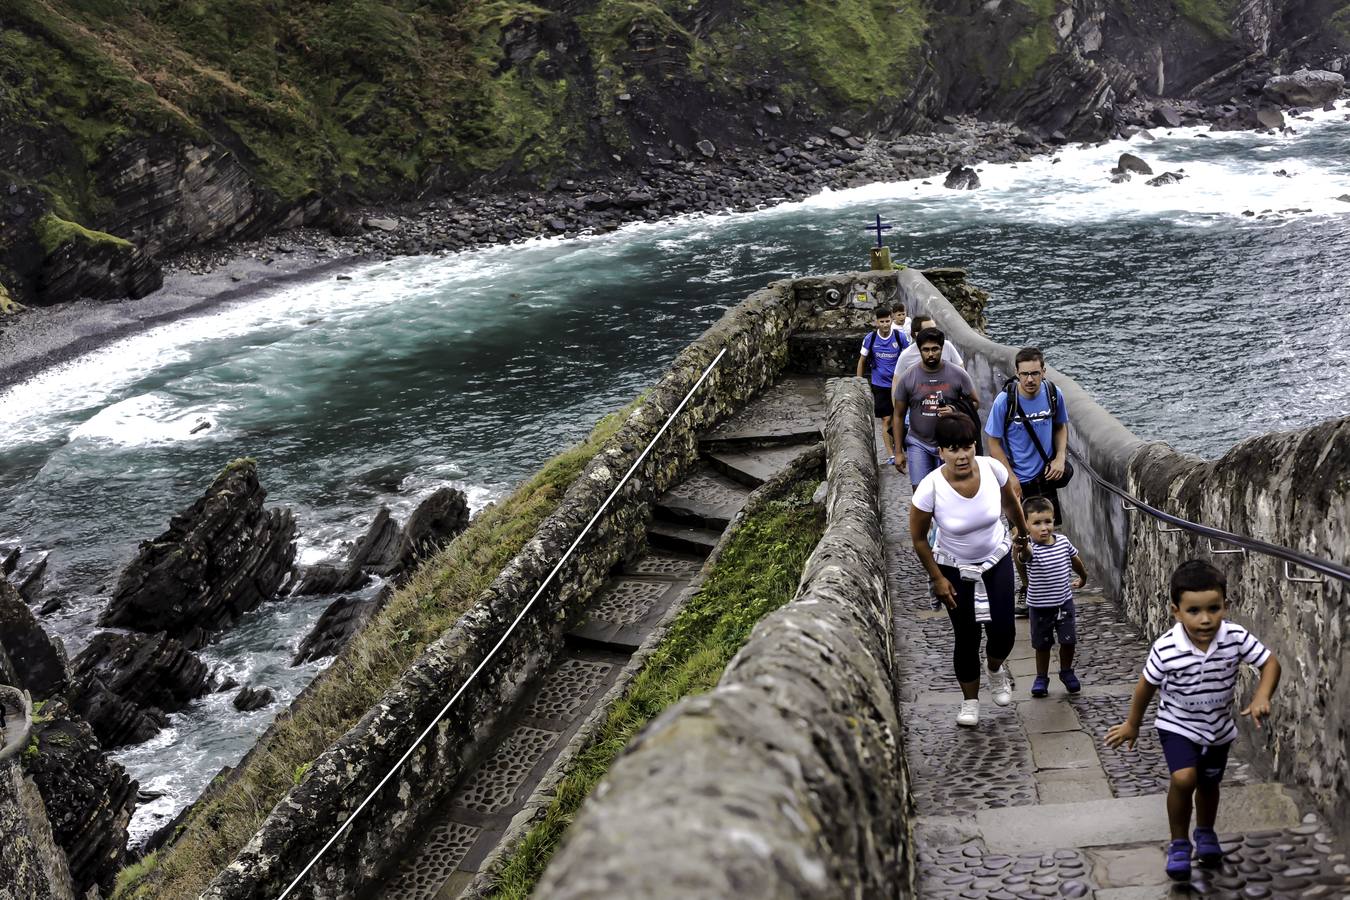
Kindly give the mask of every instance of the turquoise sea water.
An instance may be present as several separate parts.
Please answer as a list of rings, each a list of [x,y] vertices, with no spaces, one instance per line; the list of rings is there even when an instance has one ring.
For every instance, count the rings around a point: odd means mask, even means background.
[[[52,550],[49,590],[67,602],[48,622],[74,654],[88,640],[107,591],[139,541],[157,535],[233,456],[255,456],[271,500],[296,511],[306,563],[337,552],[384,502],[401,515],[441,483],[461,486],[476,508],[495,498],[648,384],[681,348],[737,300],[776,277],[847,270],[865,266],[868,222],[877,212],[897,225],[889,240],[897,259],[917,265],[960,265],[991,294],[990,335],[1006,343],[1037,343],[1139,435],[1212,456],[1243,437],[1350,413],[1350,201],[1350,124],[1340,110],[1298,125],[1298,136],[1159,134],[1159,140],[1062,151],[1056,158],[982,169],[983,189],[959,193],[922,183],[880,184],[753,213],[636,226],[608,235],[390,262],[356,272],[354,278],[287,289],[132,337],[0,394],[0,542]],[[117,754],[145,786],[168,793],[137,815],[142,832],[189,800],[221,766],[235,762],[281,706],[239,715],[221,694],[196,703],[155,740]],[[285,661],[328,600],[269,603],[204,654],[210,663],[291,699],[322,664],[289,670]],[[1109,185],[1106,172],[1124,149],[1189,176],[1177,186]],[[204,418],[212,428],[188,434]]]

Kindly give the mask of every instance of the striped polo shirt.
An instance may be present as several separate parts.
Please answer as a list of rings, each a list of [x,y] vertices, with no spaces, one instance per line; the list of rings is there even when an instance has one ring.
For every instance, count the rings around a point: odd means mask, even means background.
[[[1026,563],[1027,590],[1026,600],[1027,606],[1043,608],[1059,606],[1072,599],[1071,580],[1071,559],[1078,555],[1078,551],[1066,535],[1056,534],[1054,544],[1043,545],[1033,541],[1027,543],[1031,556]]]
[[[1221,623],[1207,651],[1202,652],[1194,646],[1180,622],[1153,643],[1142,675],[1148,682],[1160,687],[1155,724],[1159,729],[1180,735],[1205,746],[1226,744],[1235,739],[1238,733],[1231,712],[1239,665],[1243,661],[1259,668],[1270,657],[1270,651],[1243,626],[1226,620]]]

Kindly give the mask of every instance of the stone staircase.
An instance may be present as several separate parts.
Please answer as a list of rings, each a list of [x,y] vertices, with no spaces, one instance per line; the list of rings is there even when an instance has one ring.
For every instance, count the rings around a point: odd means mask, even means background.
[[[753,491],[820,439],[826,410],[822,379],[788,379],[764,391],[741,412],[700,441],[703,459],[696,469],[657,500],[647,532],[648,551],[618,568],[595,596],[585,615],[566,633],[566,648],[559,663],[539,679],[533,692],[503,729],[496,747],[441,806],[419,846],[410,849],[386,882],[369,896],[402,900],[446,900],[464,895],[505,836],[513,818],[537,798],[531,795],[622,673],[627,662],[694,581],[704,562]]]
[[[1218,869],[1195,868],[1190,885],[1175,885],[1165,877],[1163,849],[1169,836],[1165,803],[1168,775],[1155,732],[1145,724],[1135,752],[1108,749],[1103,742],[1107,728],[1123,720],[1149,644],[1096,590],[1077,594],[1079,641],[1075,669],[1084,683],[1081,694],[1068,695],[1051,670],[1051,696],[1035,700],[1028,691],[1036,668],[1025,619],[1018,619],[1019,637],[1008,664],[1016,679],[1013,706],[998,708],[982,688],[980,726],[963,729],[954,722],[961,695],[951,669],[951,631],[945,610],[930,610],[926,575],[912,550],[908,530],[909,485],[906,476],[882,467],[882,506],[894,616],[906,758],[918,815],[916,831],[920,897],[1002,900],[1093,896],[1100,900],[1148,900],[1188,893],[1227,898],[1350,898],[1350,867],[1343,844],[1296,793],[1283,785],[1262,781],[1240,737],[1225,776],[1218,826],[1227,857]]]

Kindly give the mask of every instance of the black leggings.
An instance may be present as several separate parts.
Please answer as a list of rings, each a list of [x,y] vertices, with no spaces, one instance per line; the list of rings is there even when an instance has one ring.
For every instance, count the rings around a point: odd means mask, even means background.
[[[940,565],[939,569],[956,590],[957,602],[955,609],[947,609],[954,631],[953,665],[958,682],[979,681],[981,668],[980,649],[980,624],[975,620],[974,601],[974,582],[962,580],[958,568]],[[1015,644],[1014,594],[1015,590],[1011,551],[983,575],[990,606],[991,620],[983,624],[987,637],[986,656],[993,659],[1006,659]]]

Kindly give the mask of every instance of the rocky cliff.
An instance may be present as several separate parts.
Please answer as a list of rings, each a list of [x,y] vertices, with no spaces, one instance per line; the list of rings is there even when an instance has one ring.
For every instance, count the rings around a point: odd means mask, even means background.
[[[1195,90],[1222,101],[1260,84],[1241,80],[1253,66],[1265,74],[1304,60],[1337,68],[1343,61],[1350,23],[1345,0],[864,0],[784,5],[761,0],[501,0],[492,4],[403,0],[155,3],[148,0],[11,0],[0,15],[0,304],[141,295],[159,285],[158,256],[186,248],[311,221],[351,228],[343,210],[351,204],[505,185],[546,189],[567,173],[645,172],[662,159],[689,159],[845,126],[863,135],[939,127],[950,113],[1011,117],[1051,135],[1085,138],[1110,134],[1137,93],[1181,97]]]

